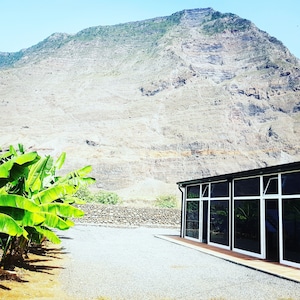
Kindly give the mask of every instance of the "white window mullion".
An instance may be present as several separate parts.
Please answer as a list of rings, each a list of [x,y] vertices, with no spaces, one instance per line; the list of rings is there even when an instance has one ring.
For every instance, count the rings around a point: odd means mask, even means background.
[[[282,215],[283,211],[282,210],[282,190],[281,177],[281,173],[279,173],[278,176],[278,195],[279,193],[278,202],[278,208],[279,234],[279,262],[282,263],[283,259],[283,230]]]
[[[265,201],[263,197],[264,190],[263,187],[263,176],[260,176],[260,229],[261,237],[260,241],[261,243],[261,254],[262,258],[266,258],[266,224],[265,215],[266,217],[265,208],[266,208]]]

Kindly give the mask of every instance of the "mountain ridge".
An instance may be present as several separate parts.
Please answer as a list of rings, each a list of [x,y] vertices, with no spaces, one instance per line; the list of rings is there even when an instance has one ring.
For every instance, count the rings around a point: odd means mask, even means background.
[[[24,50],[21,57],[0,53],[0,101],[2,117],[5,121],[1,129],[2,133],[0,140],[2,146],[20,142],[31,149],[37,149],[56,154],[62,151],[67,151],[69,163],[68,168],[89,164],[93,166],[98,188],[116,191],[125,199],[139,198],[152,199],[163,193],[177,193],[176,181],[243,170],[299,160],[300,102],[300,63],[280,41],[259,29],[251,22],[229,13],[223,14],[208,8],[180,11],[169,16],[108,26],[96,26],[82,30],[74,35],[56,33],[36,45]]]

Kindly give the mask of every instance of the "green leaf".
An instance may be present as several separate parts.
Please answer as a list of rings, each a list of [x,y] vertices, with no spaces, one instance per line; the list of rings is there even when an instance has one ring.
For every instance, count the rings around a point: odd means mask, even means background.
[[[40,210],[39,206],[29,199],[22,196],[16,195],[9,194],[5,195],[0,195],[0,206],[5,206],[14,208],[18,208],[27,210],[33,212],[39,212]]]
[[[89,166],[86,166],[76,171],[79,176],[82,177],[86,176],[88,174],[92,171],[92,166],[88,165]]]
[[[22,219],[20,220],[19,225],[24,227],[27,226],[34,226],[42,224],[45,220],[45,218],[39,214],[37,213],[33,213],[28,211],[24,211],[24,214]]]
[[[96,179],[91,177],[84,177],[86,178],[82,178],[82,184],[87,185],[94,184],[96,181]]]
[[[12,155],[13,153],[13,156],[17,156],[17,153],[15,149],[11,144],[9,147],[9,151]]]
[[[66,220],[66,221],[54,214],[46,212],[41,213],[41,214],[45,219],[45,220],[43,224],[44,225],[51,228],[55,228],[60,230],[64,230],[68,229],[73,226],[73,223],[71,223]]]
[[[12,153],[8,151],[5,152],[0,155],[0,159],[2,162],[7,161],[12,157]]]
[[[59,185],[52,187],[42,191],[33,196],[33,198],[36,202],[38,199],[39,203],[50,203],[56,200],[58,200],[64,198],[65,195],[73,194],[76,190],[74,187],[67,185]]]
[[[0,213],[0,232],[2,232],[11,236],[22,236],[22,235],[26,238],[27,236],[27,231],[20,227],[14,219],[7,215],[2,213]]]
[[[0,166],[0,178],[9,178],[10,172],[11,169],[13,165],[13,161],[11,160],[6,162],[1,165]]]
[[[29,152],[16,157],[14,161],[17,164],[21,165],[28,164],[28,163],[31,164],[33,163],[39,158],[37,152]]]
[[[76,176],[78,177],[73,177],[67,180],[63,181],[63,182],[78,188],[79,186],[84,185],[92,184],[96,181],[94,180],[96,179],[89,177],[84,178]]]
[[[36,225],[35,229],[37,232],[41,234],[45,237],[51,242],[55,244],[60,244],[61,242],[61,241],[57,235],[52,231],[50,229],[44,228],[37,226]]]
[[[37,157],[38,156],[36,152],[30,152],[30,153],[19,155],[21,156],[14,157],[9,160],[1,165],[0,166],[0,178],[5,178],[9,180],[2,180],[1,183],[0,187],[4,186],[8,181],[11,181],[18,180],[20,176],[27,173],[26,167],[31,164],[32,164],[36,161]]]
[[[66,196],[64,200],[64,203],[73,204],[81,205],[86,204],[86,201],[83,200],[77,197],[69,196],[71,197],[67,196]]]
[[[59,157],[56,162],[55,165],[55,166],[57,169],[61,169],[61,168],[65,161],[66,157],[66,153],[64,151]]]
[[[69,173],[65,176],[60,178],[59,181],[60,183],[69,182],[70,182],[72,179],[74,183],[75,182],[83,179],[84,175],[85,176],[92,171],[92,167],[89,165],[75,171]],[[76,180],[74,180],[75,178]],[[76,185],[78,185],[77,183]]]
[[[74,222],[69,219],[67,219],[65,220],[66,224],[68,224],[69,227],[72,227],[76,224]]]
[[[42,224],[45,219],[40,214],[27,211],[23,209],[18,208],[6,207],[0,207],[0,212],[5,214],[11,217],[17,222],[19,226],[24,226],[22,227],[29,226],[33,226]]]
[[[40,205],[41,210],[45,212],[47,212],[58,215],[58,216],[70,218],[75,217],[82,217],[84,214],[85,213],[81,210],[75,207],[65,203],[47,203],[49,204],[44,204]]]
[[[26,181],[26,190],[29,191],[29,188],[32,192],[37,191],[41,190],[43,186],[42,186],[44,178],[49,175],[49,171],[51,168],[53,163],[53,159],[49,156],[45,157],[45,158],[41,159],[34,164],[34,165],[30,166],[30,170]]]
[[[19,143],[18,146],[19,151],[22,155],[23,154],[25,153],[24,146],[24,145]]]

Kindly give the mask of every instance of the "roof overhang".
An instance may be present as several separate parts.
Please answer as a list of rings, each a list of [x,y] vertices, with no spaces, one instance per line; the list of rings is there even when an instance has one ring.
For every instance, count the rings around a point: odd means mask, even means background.
[[[248,170],[237,172],[220,175],[217,175],[213,176],[190,180],[177,182],[176,184],[181,187],[184,187],[188,185],[189,185],[212,182],[221,181],[225,180],[230,181],[233,179],[238,178],[256,176],[261,175],[265,175],[290,171],[300,170],[300,161],[296,162],[279,165],[260,168]]]

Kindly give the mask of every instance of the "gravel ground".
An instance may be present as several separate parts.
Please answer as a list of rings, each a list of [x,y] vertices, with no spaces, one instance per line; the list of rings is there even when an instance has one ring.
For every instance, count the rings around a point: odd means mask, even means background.
[[[61,273],[60,278],[64,288],[74,299],[102,299],[159,300],[176,299],[193,300],[198,299],[231,300],[272,299],[289,300],[300,299],[300,284],[247,268],[180,245],[175,244],[155,237],[156,234],[179,234],[178,229],[162,228],[149,228],[143,227],[131,228],[109,227],[86,225],[78,225],[62,234],[63,246],[68,254],[69,259],[65,260],[65,266]]]

